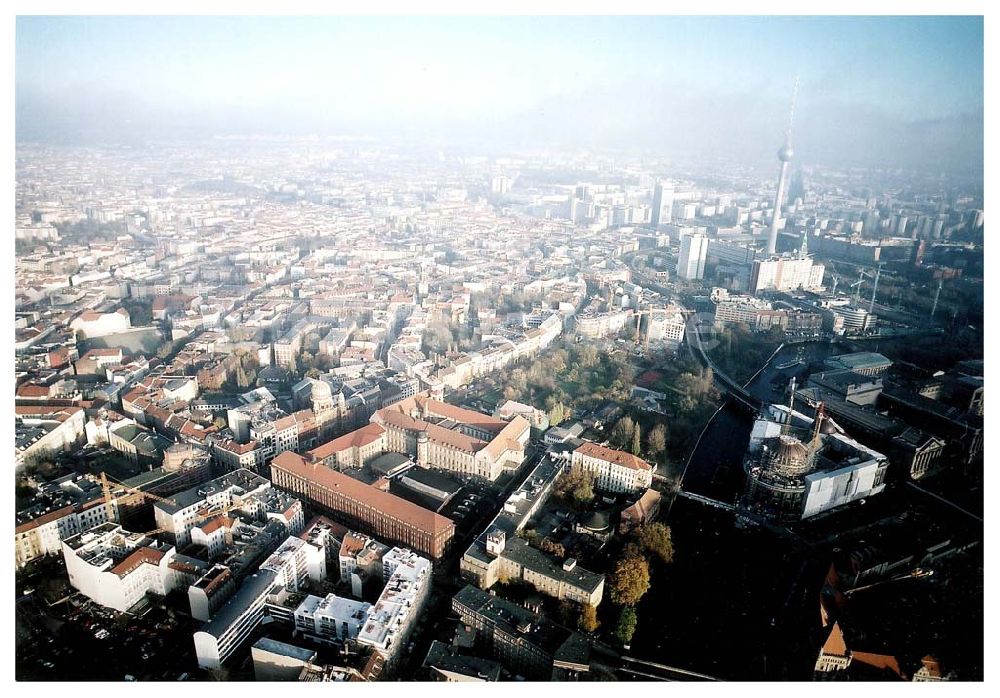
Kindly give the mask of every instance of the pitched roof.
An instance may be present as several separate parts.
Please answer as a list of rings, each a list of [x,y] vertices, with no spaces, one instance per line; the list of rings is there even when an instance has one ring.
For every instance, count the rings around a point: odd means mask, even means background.
[[[473,454],[481,450],[488,444],[484,441],[471,437],[458,431],[451,430],[419,419],[415,419],[407,414],[391,410],[384,412],[381,416],[385,424],[409,431],[425,432],[431,441],[445,445],[467,453]]]
[[[867,652],[853,651],[851,654],[853,662],[858,662],[872,667],[876,669],[889,671],[902,679],[903,675],[896,658],[892,656]]]
[[[652,470],[652,466],[645,461],[629,453],[608,448],[592,442],[587,442],[577,448],[574,452],[586,456],[602,460],[636,470]]]
[[[272,462],[272,469],[276,467],[330,491],[335,491],[353,500],[362,502],[388,516],[394,517],[423,531],[435,534],[445,530],[454,529],[453,521],[399,497],[372,487],[321,464],[308,462],[305,458],[291,451],[285,451],[277,456]]]
[[[127,556],[117,565],[113,567],[110,571],[120,577],[125,577],[141,565],[145,563],[158,564],[165,554],[161,551],[146,547],[140,547]]]
[[[847,648],[843,633],[839,625],[836,621],[832,627],[829,635],[822,648],[823,654],[832,656],[847,657]]]
[[[370,423],[356,430],[325,443],[308,452],[307,455],[317,460],[323,460],[336,453],[355,447],[361,447],[371,444],[385,433],[385,429],[380,424]]]

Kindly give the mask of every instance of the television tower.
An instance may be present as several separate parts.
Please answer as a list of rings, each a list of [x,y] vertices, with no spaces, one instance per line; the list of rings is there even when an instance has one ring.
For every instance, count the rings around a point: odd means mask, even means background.
[[[766,251],[768,255],[775,255],[778,229],[782,204],[788,182],[789,163],[792,159],[794,154],[791,144],[791,134],[799,80],[797,75],[795,82],[787,130],[784,144],[777,153],[781,166],[774,205],[774,211],[769,231]]]

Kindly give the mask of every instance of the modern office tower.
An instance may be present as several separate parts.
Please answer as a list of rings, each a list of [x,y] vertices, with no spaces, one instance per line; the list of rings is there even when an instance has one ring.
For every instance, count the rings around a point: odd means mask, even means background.
[[[503,196],[509,193],[511,183],[509,178],[502,174],[500,174],[491,179],[491,193],[495,196]]]
[[[775,254],[776,246],[778,227],[781,216],[781,209],[788,182],[789,163],[792,159],[794,154],[791,143],[791,135],[792,123],[794,115],[795,97],[798,87],[798,80],[796,80],[789,120],[784,144],[779,150],[777,155],[781,165],[774,205],[774,209],[767,242],[767,254]]]
[[[706,236],[699,234],[681,236],[680,249],[676,271],[680,278],[691,280],[702,279],[704,275],[705,263],[707,256],[709,240]]]
[[[655,230],[659,225],[670,223],[672,216],[672,212],[674,191],[671,185],[664,186],[661,181],[657,181],[654,190],[650,225]]]

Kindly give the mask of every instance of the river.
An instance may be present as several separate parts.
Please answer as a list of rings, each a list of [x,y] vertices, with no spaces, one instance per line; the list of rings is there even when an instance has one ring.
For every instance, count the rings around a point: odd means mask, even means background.
[[[683,490],[729,503],[733,502],[743,484],[742,461],[752,427],[752,417],[733,403],[727,402],[714,416],[705,429],[689,460],[683,479]],[[788,381],[795,375],[801,386],[811,363],[821,362],[826,358],[843,350],[828,342],[787,345],[773,356],[746,388],[752,395],[766,402],[786,402],[788,398]],[[786,365],[796,361],[800,362],[791,366]],[[788,366],[782,370],[776,366]]]
[[[822,555],[803,556],[792,551],[761,530],[737,530],[731,513],[677,497],[668,516],[676,552],[675,562],[668,566],[653,562],[653,584],[639,606],[639,622],[633,646],[634,655],[726,679],[807,679],[817,649],[815,634],[819,622],[817,585],[829,563]],[[737,406],[726,403],[710,421],[688,463],[683,482],[683,489],[727,502],[734,502],[743,484],[742,461],[753,419]],[[752,395],[768,401],[786,401],[785,387],[793,374],[802,379],[810,364],[842,350],[827,342],[785,346],[747,386]],[[797,360],[803,362],[783,369],[775,368]]]

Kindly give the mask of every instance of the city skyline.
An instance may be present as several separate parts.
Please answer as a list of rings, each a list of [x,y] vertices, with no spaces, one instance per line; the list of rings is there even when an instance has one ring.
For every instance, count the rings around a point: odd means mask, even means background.
[[[568,682],[571,693],[611,680],[651,693],[661,681],[972,682],[986,677],[985,488],[986,221],[983,17],[720,17],[669,16],[341,17],[48,16],[16,19],[12,223],[15,681],[196,682],[351,682],[344,690],[374,691],[366,682],[510,682]]]
[[[664,157],[723,157],[761,165],[780,143],[792,82],[801,74],[795,146],[801,163],[948,170],[975,178],[981,177],[983,116],[983,26],[981,17],[549,17],[538,18],[188,17],[18,17],[16,32],[17,141],[99,142],[192,139],[232,134],[361,135],[509,147],[568,147],[643,150]]]

